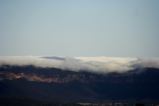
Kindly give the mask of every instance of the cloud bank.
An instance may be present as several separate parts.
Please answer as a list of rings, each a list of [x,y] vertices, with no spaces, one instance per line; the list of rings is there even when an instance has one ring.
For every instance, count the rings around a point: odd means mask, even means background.
[[[59,68],[63,70],[68,70],[75,71],[77,72],[82,70],[96,72],[108,73],[109,72],[123,72],[131,70],[138,67],[142,68],[147,67],[159,68],[159,58],[152,58],[148,59],[142,58],[133,58],[111,57],[103,57],[105,56],[99,57],[50,57],[32,56],[1,56],[0,59],[0,65],[16,65],[21,66],[28,65],[32,65],[36,67],[51,68]]]

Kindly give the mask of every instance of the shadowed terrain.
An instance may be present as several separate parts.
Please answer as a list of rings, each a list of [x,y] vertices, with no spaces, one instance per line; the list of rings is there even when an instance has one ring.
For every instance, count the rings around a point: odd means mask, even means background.
[[[4,98],[9,98],[9,101],[16,98],[18,99],[23,98],[29,98],[30,100],[50,102],[57,103],[57,102],[62,103],[67,103],[90,102],[103,102],[108,100],[111,101],[120,101],[118,100],[125,101],[159,101],[159,91],[158,93],[159,85],[159,69],[153,68],[148,68],[131,70],[126,72],[122,73],[113,72],[105,74],[94,73],[83,70],[76,72],[67,70],[63,70],[55,68],[43,68],[31,66],[16,66],[4,65],[0,67],[0,98],[4,101]]]

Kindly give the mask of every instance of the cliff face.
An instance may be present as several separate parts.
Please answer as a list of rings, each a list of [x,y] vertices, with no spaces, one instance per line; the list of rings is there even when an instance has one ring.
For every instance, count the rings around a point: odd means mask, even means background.
[[[90,72],[85,70],[77,72],[67,70],[63,70],[55,68],[42,68],[30,66],[11,66],[5,65],[0,67],[0,98],[6,97],[21,98],[29,98],[37,100],[56,101],[65,101],[69,102],[74,101],[93,101],[116,100],[159,100],[159,91],[158,93],[159,85],[159,69],[153,68],[148,68],[131,70],[123,73],[114,73],[116,72],[110,73],[100,74]]]

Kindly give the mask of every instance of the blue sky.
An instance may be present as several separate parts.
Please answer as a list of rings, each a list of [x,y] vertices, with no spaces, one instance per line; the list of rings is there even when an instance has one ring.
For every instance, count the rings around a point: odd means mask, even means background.
[[[66,56],[100,56],[135,57],[159,57],[159,20],[159,0],[0,0],[0,56],[9,55],[43,55]]]

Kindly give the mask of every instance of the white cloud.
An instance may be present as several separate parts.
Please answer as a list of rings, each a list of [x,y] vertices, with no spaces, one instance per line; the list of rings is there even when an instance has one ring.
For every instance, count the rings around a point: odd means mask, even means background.
[[[159,59],[145,59],[131,58],[113,57],[61,57],[65,59],[49,58],[45,58],[38,56],[2,56],[4,57],[0,57],[0,65],[8,64],[9,65],[21,65],[19,66],[28,65],[33,65],[37,67],[50,67],[59,68],[64,70],[68,69],[69,70],[75,71],[79,71],[83,70],[96,72],[100,73],[115,72],[124,72],[135,68],[134,66],[146,67],[150,67],[159,68]]]

